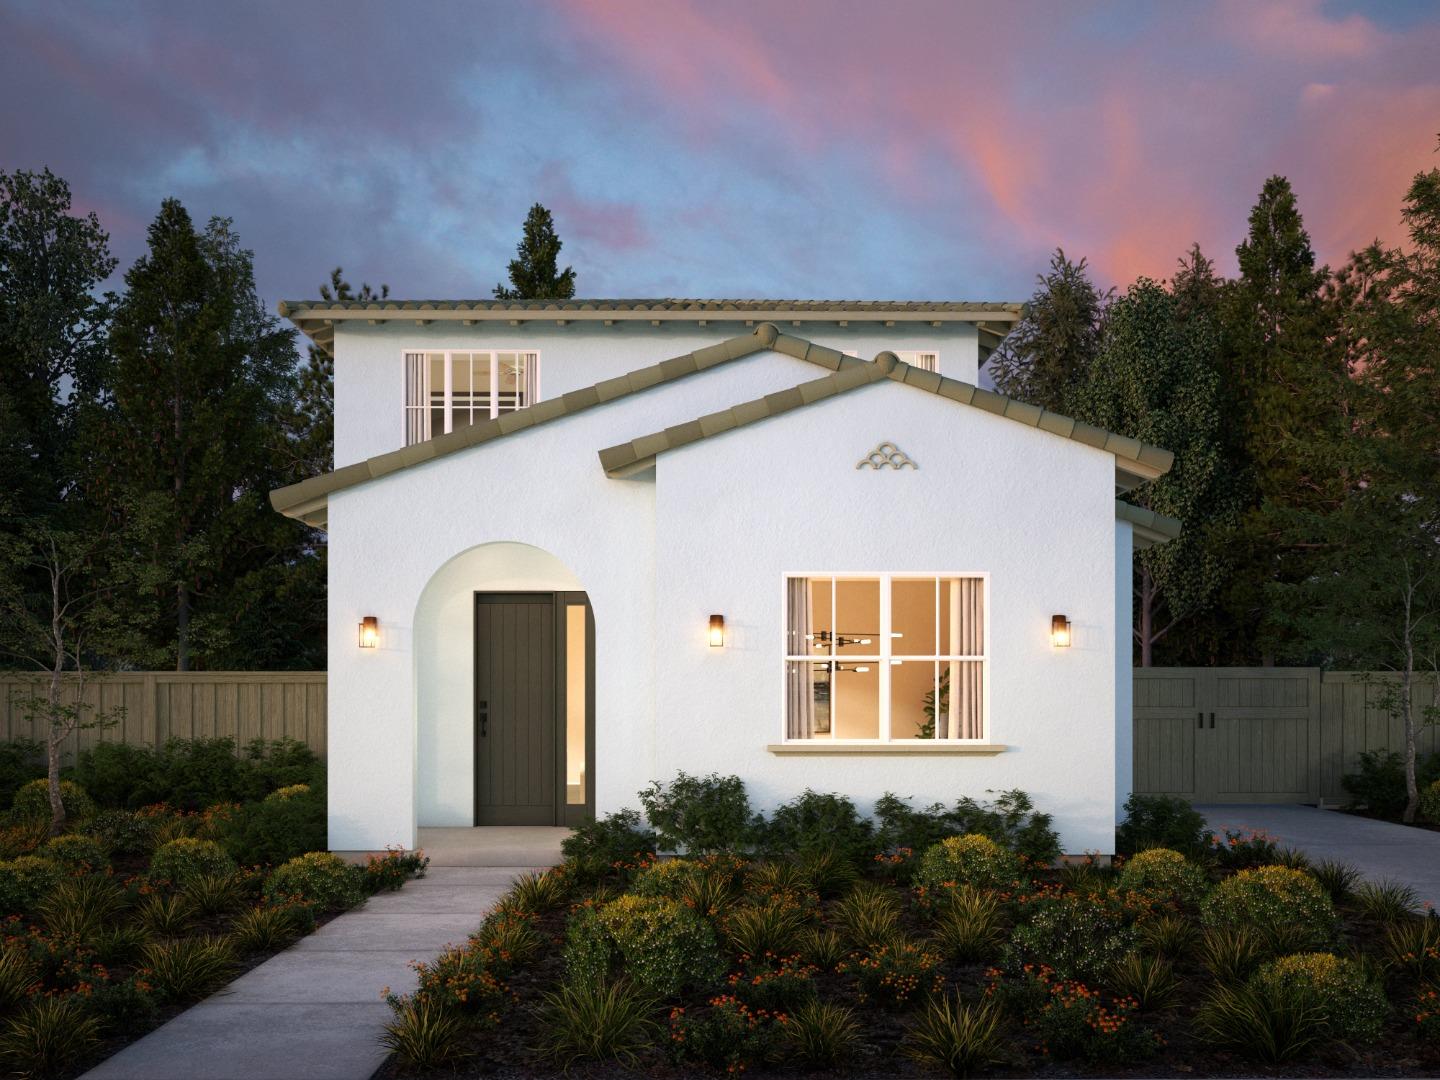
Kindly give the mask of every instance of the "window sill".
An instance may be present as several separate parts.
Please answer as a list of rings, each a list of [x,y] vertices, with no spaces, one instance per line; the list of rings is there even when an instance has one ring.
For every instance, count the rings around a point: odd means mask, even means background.
[[[817,740],[806,742],[769,743],[766,748],[770,753],[780,755],[832,755],[836,754],[865,755],[970,755],[993,756],[1010,749],[1005,745],[989,743],[870,743],[828,742]]]

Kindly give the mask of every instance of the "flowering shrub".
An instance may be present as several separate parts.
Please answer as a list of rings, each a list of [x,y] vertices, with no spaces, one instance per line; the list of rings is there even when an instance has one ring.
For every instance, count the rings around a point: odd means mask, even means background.
[[[428,962],[418,961],[413,964],[418,976],[418,985],[413,997],[417,1001],[432,1003],[446,1009],[454,1009],[487,1017],[498,1022],[498,1011],[512,995],[504,982],[490,966],[491,957],[471,942],[464,946],[448,946],[435,960]],[[397,1010],[406,999],[390,993],[386,1000]]]
[[[1433,989],[1425,989],[1418,996],[1414,1019],[1422,1036],[1431,1042],[1440,1043],[1440,991]]]
[[[1172,900],[1187,904],[1197,901],[1206,890],[1208,884],[1202,871],[1179,853],[1168,849],[1156,848],[1140,852],[1125,863],[1119,875],[1118,884],[1122,891],[1132,891],[1155,899]]]
[[[422,876],[430,860],[422,851],[406,852],[403,848],[389,848],[384,855],[370,855],[363,869],[366,891],[372,894],[383,891],[396,891],[413,876]]]
[[[1029,1022],[1041,1042],[1042,1052],[1060,1059],[1081,1059],[1091,1063],[1122,1064],[1141,1060],[1152,1055],[1161,1044],[1158,1036],[1134,1021],[1137,1005],[1133,999],[1107,999],[1097,991],[1078,981],[1054,978],[1046,969],[1041,969],[1032,976],[1045,992],[1043,1003]]]
[[[124,856],[142,855],[152,850],[156,843],[156,829],[153,817],[126,810],[107,810],[99,813],[85,823],[80,830],[83,834],[94,838],[113,854]]]
[[[941,956],[922,944],[896,939],[863,952],[854,954],[837,966],[837,972],[853,974],[862,1001],[874,1000],[886,1007],[901,1008],[920,998],[939,991],[943,984],[943,976],[938,970]]]
[[[1310,991],[1315,995],[1326,1026],[1336,1038],[1368,1042],[1380,1037],[1387,1012],[1387,1005],[1383,990],[1367,977],[1359,965],[1329,953],[1304,953],[1284,957],[1265,964],[1249,980],[1263,989]]]
[[[51,814],[48,780],[43,778],[30,781],[16,790],[12,806],[16,818],[49,818]],[[92,817],[96,809],[93,800],[79,785],[63,779],[60,783],[61,798],[68,820],[77,821]]]
[[[106,851],[100,842],[89,836],[78,834],[65,834],[50,841],[39,851],[42,856],[48,858],[70,870],[84,871],[101,869],[109,865]]]
[[[0,863],[0,915],[8,915],[32,910],[36,904],[58,884],[64,875],[62,867],[50,859],[31,855],[26,855]]]
[[[299,901],[325,910],[346,909],[355,906],[364,899],[363,872],[332,853],[311,852],[292,859],[275,869],[266,880],[263,889],[265,899],[272,902]]]
[[[696,1014],[679,1007],[672,1009],[670,1015],[670,1055],[677,1064],[702,1064],[734,1075],[779,1057],[785,1026],[790,1020],[787,1015],[749,1006],[731,994],[711,998],[708,1011]]]
[[[279,788],[265,796],[264,802],[281,802],[301,796],[309,795],[312,790],[311,785],[304,783],[298,783]]]
[[[1126,923],[1126,912],[1118,898],[1108,893],[1073,894],[1050,891],[1037,894],[1024,900],[1019,911],[1021,920],[1005,949],[1005,966],[1012,971],[1022,969],[1027,964],[1049,966],[1062,978],[1097,980],[1115,963],[1135,947],[1137,933]]]
[[[150,876],[154,879],[167,881],[177,885],[184,885],[199,877],[210,875],[233,875],[238,867],[230,857],[215,841],[186,837],[180,837],[162,844],[156,851],[150,863]]]
[[[1419,813],[1426,820],[1432,823],[1440,824],[1440,778],[1425,787],[1421,792],[1419,807]]]
[[[756,960],[750,960],[743,971],[733,973],[726,979],[732,993],[752,1008],[785,1011],[794,1007],[815,995],[814,976],[819,968],[805,962],[798,956],[780,957],[768,954]]]
[[[953,888],[962,884],[994,888],[1010,888],[1021,876],[1021,864],[1017,856],[1001,847],[988,837],[976,833],[963,836],[949,837],[930,847],[923,854],[915,879],[918,888],[925,891]]]
[[[668,898],[625,895],[600,907],[582,909],[568,926],[565,950],[566,971],[572,980],[596,986],[610,975],[613,968],[622,964],[628,979],[657,996],[670,996],[685,988],[703,986],[719,978],[724,968],[711,926],[690,909]]]
[[[648,897],[660,897],[679,900],[689,884],[701,871],[697,863],[689,859],[676,858],[657,861],[642,869],[637,873],[629,890],[633,895]]]
[[[1212,834],[1211,843],[1218,864],[1224,869],[1247,869],[1274,863],[1278,852],[1278,846],[1274,837],[1259,831],[1225,829],[1223,834]]]
[[[1267,866],[1240,872],[1217,885],[1201,904],[1201,919],[1206,926],[1217,927],[1251,926],[1266,934],[1279,932],[1294,933],[1312,945],[1326,945],[1334,936],[1336,917],[1330,897],[1313,877],[1301,871],[1279,866]]]

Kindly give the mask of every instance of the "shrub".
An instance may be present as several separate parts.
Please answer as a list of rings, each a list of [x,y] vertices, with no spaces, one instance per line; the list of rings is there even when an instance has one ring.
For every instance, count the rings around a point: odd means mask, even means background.
[[[10,816],[9,824],[0,825],[0,860],[12,859],[24,855],[32,855],[50,839],[48,819],[23,819],[16,821],[13,816],[0,814],[0,821]]]
[[[1260,831],[1225,829],[1222,835],[1213,838],[1212,854],[1218,866],[1225,869],[1241,870],[1270,865],[1279,865],[1280,853],[1274,838]],[[1302,870],[1307,867],[1284,867],[1288,869]]]
[[[562,871],[548,870],[543,872],[523,874],[512,883],[507,899],[520,910],[531,913],[544,913],[559,907],[565,902],[569,889],[569,884]]]
[[[268,902],[298,901],[323,910],[343,910],[356,906],[364,899],[363,872],[332,853],[316,851],[293,858],[271,872],[264,884],[263,893]]]
[[[544,1033],[539,1052],[566,1070],[577,1061],[617,1061],[632,1066],[637,1062],[636,1052],[652,1042],[659,1026],[649,1017],[655,1002],[637,992],[623,981],[601,985],[565,985],[543,996],[540,1011]]]
[[[227,852],[241,865],[278,865],[306,853],[327,850],[327,819],[325,794],[306,785],[294,785],[271,794],[261,801],[247,803],[219,827],[220,838]],[[282,798],[276,798],[282,792],[292,792]]]
[[[109,968],[132,963],[151,941],[151,936],[143,926],[133,923],[121,923],[111,925],[97,932],[93,938],[96,961]]]
[[[97,840],[85,835],[72,833],[56,837],[44,845],[38,853],[43,857],[48,858],[71,871],[85,872],[108,868],[108,859],[104,848]]]
[[[302,743],[286,739],[272,741],[254,740],[239,752],[232,738],[186,740],[173,739],[157,750],[118,743],[103,743],[79,755],[74,775],[103,805],[134,808],[160,802],[194,812],[220,802],[243,803],[260,800],[271,791],[299,784],[322,785],[325,765]]]
[[[1338,1039],[1369,1042],[1380,1037],[1387,1012],[1387,1006],[1383,991],[1367,977],[1360,965],[1327,953],[1306,953],[1283,957],[1265,964],[1250,978],[1250,983],[1268,995],[1283,997],[1293,990],[1313,992],[1324,1024],[1329,1035]]]
[[[1435,824],[1440,824],[1440,779],[1435,779],[1421,790],[1419,809],[1420,816],[1425,820]]]
[[[93,876],[60,881],[36,906],[49,931],[63,937],[72,937],[89,942],[127,906],[128,898],[123,887],[109,877]]]
[[[0,946],[0,1011],[8,1012],[22,1002],[36,986],[39,970],[22,944],[16,942]]]
[[[860,1029],[852,1009],[832,1003],[813,1000],[800,1005],[790,1016],[786,1028],[786,1035],[793,1057],[811,1069],[831,1069],[851,1059],[859,1043]]]
[[[1021,924],[1015,929],[1005,950],[1006,968],[1018,971],[1028,964],[1049,966],[1061,978],[1097,981],[1136,946],[1136,932],[1126,925],[1124,910],[1113,896],[1061,894],[1050,893],[1031,898],[1023,907]]]
[[[923,944],[896,938],[855,954],[836,967],[838,972],[852,974],[862,1002],[873,1000],[885,1008],[902,1008],[939,990],[943,983],[943,975],[937,970],[942,957]]]
[[[1002,1029],[1002,1012],[992,999],[976,1005],[966,1004],[958,992],[952,997],[935,999],[928,1002],[918,1018],[906,1047],[907,1053],[922,1064],[948,1072],[953,1077],[966,1078],[1005,1061],[1007,1045]]]
[[[789,955],[799,947],[800,933],[806,922],[806,913],[795,906],[781,902],[739,907],[728,913],[723,921],[723,929],[728,942],[738,954],[759,959],[768,954]]]
[[[16,791],[12,805],[15,817],[25,819],[49,819],[52,813],[49,800],[48,779],[41,778],[24,784]],[[95,805],[91,798],[81,786],[69,780],[61,780],[60,785],[62,803],[69,821],[84,821],[95,813]]]
[[[573,982],[594,986],[609,981],[616,967],[623,964],[625,974],[643,991],[662,997],[670,996],[685,988],[705,986],[718,978],[724,969],[712,930],[701,918],[677,902],[669,899],[624,896],[599,908],[586,910],[572,920],[567,930],[565,950],[566,971]]]
[[[1198,900],[1206,891],[1208,883],[1202,871],[1186,860],[1185,856],[1173,850],[1161,848],[1150,848],[1138,853],[1124,864],[1119,874],[1118,885],[1123,890],[1136,892],[1155,898],[1189,904]]]
[[[276,802],[283,801],[313,794],[313,789],[309,783],[298,783],[276,789],[268,794],[263,801]]]
[[[234,961],[233,948],[224,939],[202,936],[195,936],[149,945],[143,953],[149,980],[164,999],[179,1001],[196,997],[224,981]]]
[[[442,1009],[465,1013],[495,1014],[507,993],[507,989],[496,971],[490,968],[493,954],[474,944],[472,939],[465,947],[447,947],[434,961],[417,963],[418,988],[412,997],[387,999],[398,1012],[402,1003],[409,1001],[426,1002]]]
[[[1189,855],[1197,855],[1205,848],[1208,836],[1206,821],[1185,799],[1169,796],[1132,794],[1124,805],[1125,818],[1116,831],[1116,845],[1118,853],[1129,856],[1153,847],[1167,848]]]
[[[1372,919],[1385,923],[1393,923],[1408,919],[1420,905],[1419,896],[1413,888],[1405,884],[1391,881],[1370,882],[1365,880],[1354,889],[1353,898],[1359,909]]]
[[[1262,935],[1297,930],[1310,945],[1324,945],[1334,937],[1336,922],[1334,908],[1328,896],[1314,878],[1304,872],[1276,866],[1269,866],[1241,871],[1217,885],[1201,904],[1201,921],[1208,927],[1253,927]]]
[[[818,969],[806,963],[798,956],[779,957],[770,954],[759,957],[748,958],[742,970],[728,975],[727,982],[731,993],[753,1009],[762,1009],[781,1014],[788,1014],[792,1009],[815,996],[814,977]]]
[[[1392,967],[1407,971],[1418,980],[1433,983],[1440,982],[1440,918],[1427,917],[1422,919],[1409,919],[1397,922],[1387,927],[1385,946],[1386,962]]]
[[[0,743],[0,806],[10,806],[18,789],[30,781],[47,775],[42,744],[35,740],[20,738]]]
[[[201,916],[213,916],[226,913],[238,906],[242,898],[240,877],[236,874],[205,874],[190,878],[183,887],[182,894]]]
[[[679,1006],[670,1012],[670,1054],[678,1064],[700,1064],[735,1074],[777,1059],[784,1032],[784,1018],[762,1009],[753,1009],[729,994],[710,999],[708,1010],[694,1014]]]
[[[743,781],[737,776],[721,777],[715,774],[703,777],[690,776],[682,771],[667,785],[654,782],[638,794],[648,820],[655,829],[659,846],[667,850],[683,850],[689,853],[744,849],[756,835],[761,819],[751,813]]]
[[[86,1014],[76,995],[34,998],[23,1011],[9,1018],[0,1032],[0,1059],[15,1076],[51,1076],[66,1070],[87,1055],[99,1040],[99,1022]]]
[[[380,1043],[408,1065],[419,1070],[432,1070],[456,1063],[468,1054],[462,1041],[466,1031],[465,1017],[427,998],[416,996],[393,1001],[394,1017],[385,1027],[379,1038]]]
[[[195,878],[206,875],[233,875],[237,868],[235,863],[217,842],[182,836],[159,846],[152,857],[149,871],[152,878],[183,886]]]
[[[1045,1053],[1060,1059],[1081,1059],[1091,1063],[1123,1064],[1142,1060],[1155,1052],[1160,1044],[1157,1036],[1133,1020],[1136,1004],[1128,999],[1112,999],[1108,1003],[1100,993],[1077,981],[1048,979],[1042,972],[1041,980],[1047,983],[1048,999],[1033,1020],[1033,1026]]]
[[[1200,935],[1198,930],[1189,917],[1172,914],[1161,914],[1148,917],[1135,924],[1139,946],[1150,953],[1173,961],[1187,956],[1193,949]]]
[[[295,909],[288,906],[263,905],[251,909],[238,916],[231,927],[231,938],[238,951],[246,953],[275,951],[289,944],[297,932]]]
[[[1003,922],[998,895],[966,884],[950,892],[946,902],[940,903],[935,912],[936,944],[947,957],[964,962],[986,961],[994,957],[1003,941]]]
[[[813,927],[800,932],[798,943],[801,956],[809,962],[824,970],[833,970],[847,955],[846,942],[836,931],[823,928]]]
[[[146,854],[153,850],[157,842],[155,820],[151,817],[125,810],[105,810],[98,813],[80,828],[82,833],[95,839],[115,856],[138,856]]]
[[[467,948],[474,954],[485,968],[501,978],[507,977],[516,967],[525,962],[542,947],[543,941],[534,926],[532,913],[524,911],[511,903],[503,902],[486,916],[480,928],[470,937]]]
[[[0,916],[31,911],[47,895],[57,886],[64,876],[63,868],[48,858],[28,855],[0,863]]]
[[[687,883],[698,874],[697,864],[691,860],[682,858],[657,860],[637,873],[628,891],[635,895],[649,897],[662,897],[678,901]]]
[[[1360,872],[1351,865],[1334,860],[1325,860],[1310,867],[1309,872],[1325,890],[1334,904],[1339,904],[1350,898],[1361,877]]]
[[[1022,876],[1019,860],[988,837],[978,834],[949,837],[927,849],[922,856],[915,878],[917,886],[926,892],[937,892],[963,885],[991,888],[1012,888]]]
[[[562,841],[561,848],[568,870],[581,882],[595,882],[615,870],[629,870],[653,861],[655,849],[655,834],[645,826],[637,811],[627,809],[581,825]]]
[[[852,890],[833,910],[846,938],[857,947],[866,948],[879,945],[897,936],[899,929],[900,905],[890,889],[862,880]]]
[[[814,849],[801,854],[798,867],[801,874],[821,896],[831,897],[840,895],[852,886],[859,877],[854,862],[838,849]]]
[[[1121,1000],[1132,1000],[1141,1011],[1148,1011],[1169,1006],[1181,984],[1169,960],[1162,957],[1133,952],[1113,964],[1106,978],[1106,986]]]
[[[140,975],[133,975],[122,980],[103,982],[92,989],[88,996],[88,1010],[100,1023],[105,1030],[114,1033],[131,1033],[145,1030],[154,1025],[157,1009],[154,991]]]
[[[1418,994],[1414,1019],[1422,1039],[1440,1044],[1440,991],[1426,988]]]
[[[1053,816],[1035,811],[1032,801],[1024,791],[1012,790],[998,793],[992,803],[983,803],[964,796],[950,808],[938,803],[922,810],[915,810],[905,801],[888,792],[876,802],[875,815],[880,824],[877,833],[877,846],[883,853],[901,849],[924,850],[948,837],[975,834],[987,836],[1006,849],[1039,863],[1053,862],[1060,854],[1058,835],[1053,831]]]
[[[1222,985],[1213,990],[1195,1018],[1197,1027],[1215,1046],[1234,1050],[1247,1057],[1273,1064],[1286,1062],[1302,1055],[1323,1039],[1325,1032],[1325,1016],[1315,994],[1307,987],[1285,982],[1252,980],[1240,985]]]
[[[1408,801],[1403,756],[1394,750],[1362,751],[1359,756],[1359,772],[1342,776],[1342,785],[1350,797],[1350,807],[1364,807],[1379,817],[1398,821],[1402,816]],[[1416,778],[1422,792],[1440,778],[1440,752],[1418,756],[1416,764]]]
[[[772,856],[800,853],[836,853],[852,865],[868,861],[875,849],[873,824],[859,815],[850,798],[833,793],[823,794],[808,789],[799,796],[777,807],[760,830],[760,848]]]
[[[187,899],[179,895],[152,894],[142,901],[138,913],[140,922],[147,932],[166,938],[180,936],[193,921],[196,914],[194,908]]]
[[[397,847],[388,849],[384,855],[368,855],[363,871],[365,890],[372,895],[382,891],[395,891],[401,888],[405,882],[413,877],[422,877],[431,860],[418,850],[408,852]]]

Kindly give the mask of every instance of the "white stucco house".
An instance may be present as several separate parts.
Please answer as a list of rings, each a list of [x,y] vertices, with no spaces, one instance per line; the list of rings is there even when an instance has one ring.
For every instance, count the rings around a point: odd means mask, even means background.
[[[848,794],[864,809],[887,790],[924,804],[1018,786],[1054,815],[1066,852],[1113,851],[1116,810],[1130,789],[1131,552],[1177,535],[1178,523],[1117,502],[1117,495],[1166,472],[1171,453],[979,389],[982,362],[1020,315],[1017,304],[750,301],[287,301],[280,311],[335,357],[335,470],[272,493],[275,509],[329,531],[329,823],[331,847],[347,850],[415,845],[418,826],[564,825],[633,804],[640,787],[678,772],[738,774],[761,809],[810,789]]]

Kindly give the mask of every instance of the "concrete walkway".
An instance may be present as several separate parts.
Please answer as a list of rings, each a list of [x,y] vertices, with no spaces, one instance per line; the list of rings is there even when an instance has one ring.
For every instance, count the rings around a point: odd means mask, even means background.
[[[406,993],[417,984],[412,961],[433,959],[447,944],[463,942],[518,875],[559,862],[558,842],[568,830],[550,829],[421,830],[420,845],[433,860],[425,877],[408,882],[399,892],[381,894],[339,917],[123,1050],[84,1075],[95,1080],[367,1080],[386,1058],[377,1038],[392,1014],[381,998],[384,987]]]
[[[1276,838],[1280,846],[1303,851],[1315,861],[1330,859],[1351,864],[1371,881],[1391,880],[1412,886],[1421,900],[1440,907],[1440,833],[1302,805],[1196,805],[1212,829],[1234,828],[1260,831]]]

